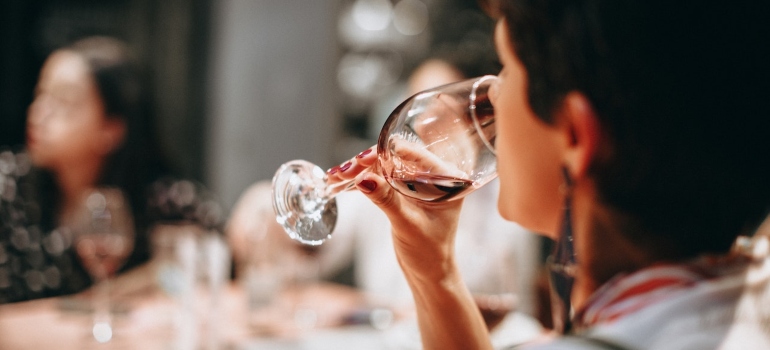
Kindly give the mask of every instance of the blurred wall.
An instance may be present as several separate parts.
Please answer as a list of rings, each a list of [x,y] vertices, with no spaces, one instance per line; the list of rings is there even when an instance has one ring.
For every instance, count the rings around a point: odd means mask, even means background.
[[[228,210],[245,188],[256,181],[270,179],[282,162],[301,157],[326,168],[349,157],[372,143],[367,127],[376,130],[381,123],[373,108],[385,99],[384,110],[388,113],[400,100],[385,100],[403,83],[413,66],[429,55],[449,51],[476,63],[488,60],[468,54],[479,51],[474,45],[490,39],[491,25],[465,12],[475,7],[475,0],[166,0],[2,0],[0,6],[0,145],[21,145],[24,141],[24,123],[39,69],[49,51],[79,36],[90,34],[112,34],[127,40],[153,72],[153,88],[157,106],[157,126],[165,153],[181,176],[202,181],[218,195]],[[409,33],[398,30],[409,23]],[[383,26],[371,28],[375,21]]]
[[[244,189],[256,181],[270,179],[278,167],[286,161],[299,158],[306,159],[326,168],[330,166],[333,141],[339,128],[336,110],[335,66],[337,58],[336,27],[338,0],[295,1],[277,0],[221,0],[212,3],[211,37],[206,130],[206,182],[220,197],[226,208],[230,208]]]

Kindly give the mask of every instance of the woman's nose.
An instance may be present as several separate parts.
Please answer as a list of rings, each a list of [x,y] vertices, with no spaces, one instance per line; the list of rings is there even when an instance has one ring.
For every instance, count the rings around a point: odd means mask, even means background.
[[[42,96],[37,96],[33,101],[28,108],[28,123],[35,124],[39,124],[45,121],[52,111],[52,109],[49,102],[47,101],[48,99]]]
[[[496,78],[490,86],[489,88],[488,95],[489,100],[493,107],[495,107],[496,101],[498,97],[499,93],[499,78]]]

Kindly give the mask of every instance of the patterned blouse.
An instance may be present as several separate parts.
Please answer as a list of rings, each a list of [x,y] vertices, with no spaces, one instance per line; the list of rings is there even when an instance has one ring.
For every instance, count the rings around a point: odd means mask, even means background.
[[[74,252],[72,231],[63,227],[46,227],[46,220],[42,217],[34,175],[27,153],[0,148],[0,304],[76,293],[89,287],[92,281]],[[148,260],[149,252],[149,240],[147,236],[153,222],[168,222],[181,221],[195,223],[208,228],[219,229],[223,218],[221,207],[204,186],[193,181],[168,178],[163,178],[151,183],[147,191],[143,223],[137,225],[136,241],[133,255],[125,269]]]
[[[46,230],[41,227],[40,210],[30,176],[31,164],[26,154],[22,152],[15,153],[8,149],[0,151],[0,303],[4,303],[78,292],[91,284],[88,275],[76,260],[72,248],[72,236],[67,230],[61,229]]]

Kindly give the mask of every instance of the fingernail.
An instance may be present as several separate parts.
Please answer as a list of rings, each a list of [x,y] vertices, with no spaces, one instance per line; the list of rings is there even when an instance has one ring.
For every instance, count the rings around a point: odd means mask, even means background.
[[[350,162],[348,162],[339,167],[339,171],[342,172],[343,172],[349,169],[352,165],[352,163]]]
[[[355,157],[357,158],[362,158],[370,153],[371,153],[372,149],[370,148],[360,153]]]
[[[339,166],[336,166],[332,167],[332,168],[328,170],[328,174],[332,175],[333,174],[334,174],[341,169],[340,168]]]
[[[361,191],[365,193],[370,193],[374,191],[377,187],[377,183],[375,181],[369,180],[363,180],[359,183],[360,191]]]

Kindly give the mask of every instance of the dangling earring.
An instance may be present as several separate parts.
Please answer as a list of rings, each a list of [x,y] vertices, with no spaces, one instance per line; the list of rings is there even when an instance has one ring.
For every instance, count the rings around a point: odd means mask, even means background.
[[[572,180],[566,168],[562,168],[564,179],[563,191],[565,195],[563,213],[562,224],[560,230],[560,235],[552,253],[547,260],[551,283],[551,290],[552,310],[554,329],[563,334],[568,333],[571,328],[571,303],[570,298],[573,285],[576,265],[576,261],[573,244],[571,213]]]

